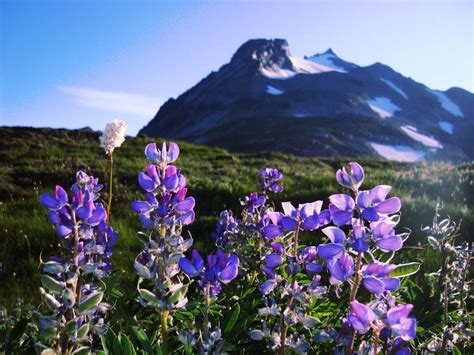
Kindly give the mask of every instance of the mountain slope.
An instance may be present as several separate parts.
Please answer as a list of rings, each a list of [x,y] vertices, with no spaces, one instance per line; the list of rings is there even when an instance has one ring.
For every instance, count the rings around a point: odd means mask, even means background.
[[[466,160],[474,158],[474,144],[470,137],[474,130],[474,95],[459,88],[451,88],[445,92],[432,90],[380,63],[362,67],[339,58],[331,49],[321,54],[303,58],[292,56],[287,41],[280,39],[269,40],[258,39],[248,41],[239,48],[228,63],[176,99],[170,99],[162,106],[152,121],[139,132],[144,135],[180,139],[200,144],[219,146],[238,151],[268,151],[275,150],[308,156],[365,155],[377,155],[394,160],[412,161],[438,159]]]

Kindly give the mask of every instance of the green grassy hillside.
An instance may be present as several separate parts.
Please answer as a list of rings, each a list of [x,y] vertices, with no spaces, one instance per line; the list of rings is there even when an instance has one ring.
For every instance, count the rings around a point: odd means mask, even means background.
[[[30,301],[36,297],[39,277],[38,262],[57,252],[57,236],[54,228],[47,218],[47,211],[38,201],[39,195],[45,191],[52,192],[56,184],[68,187],[74,182],[75,172],[80,169],[99,178],[106,185],[107,159],[98,143],[98,132],[21,128],[0,128],[0,233],[1,237],[0,258],[0,302],[9,303],[18,296]],[[219,149],[179,142],[181,154],[177,164],[188,178],[190,195],[196,198],[196,222],[189,228],[199,248],[209,248],[213,245],[210,235],[220,211],[225,208],[239,209],[238,199],[256,189],[258,182],[258,170],[263,167],[279,168],[285,175],[284,182],[285,192],[277,197],[277,201],[291,200],[296,203],[325,199],[331,194],[343,190],[335,181],[335,169],[355,158],[304,158],[277,153],[253,154],[238,154]],[[394,185],[393,193],[401,197],[403,203],[401,229],[406,227],[413,230],[409,245],[426,244],[419,227],[430,223],[437,197],[446,202],[445,212],[456,220],[462,219],[461,233],[463,239],[474,240],[470,233],[474,228],[474,163],[459,165],[448,163],[421,163],[417,164],[397,163],[368,158],[358,160],[365,168],[367,177],[364,186],[368,188],[380,183]],[[113,258],[113,266],[128,271],[123,274],[133,278],[132,263],[141,246],[134,234],[141,229],[138,216],[131,211],[130,202],[143,196],[137,181],[137,174],[146,167],[147,162],[143,152],[146,143],[159,140],[144,138],[129,138],[114,154],[116,165],[111,225],[121,233]],[[107,197],[104,189],[103,198]]]

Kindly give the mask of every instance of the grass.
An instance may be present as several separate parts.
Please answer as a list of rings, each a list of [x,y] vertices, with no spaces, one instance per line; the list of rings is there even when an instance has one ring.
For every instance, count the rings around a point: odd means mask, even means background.
[[[99,145],[97,132],[22,128],[0,128],[0,234],[1,238],[0,259],[0,303],[12,304],[17,297],[33,302],[37,301],[39,278],[38,261],[58,252],[56,231],[47,218],[47,210],[38,203],[39,195],[45,191],[52,192],[56,183],[68,188],[74,181],[75,172],[80,169],[99,178],[103,183],[107,183],[107,159]],[[284,173],[284,193],[276,197],[276,202],[290,200],[295,203],[307,202],[322,199],[326,201],[328,195],[343,191],[334,178],[336,169],[353,159],[347,158],[305,158],[274,152],[255,154],[239,154],[220,149],[179,142],[181,154],[177,164],[188,178],[190,195],[195,196],[197,219],[190,229],[197,247],[201,249],[213,248],[210,236],[220,211],[224,209],[239,210],[239,198],[258,188],[258,170],[263,167],[276,167]],[[426,244],[419,227],[430,223],[437,197],[446,202],[445,212],[456,220],[462,220],[460,239],[473,241],[474,219],[474,163],[453,164],[440,162],[411,164],[391,162],[372,158],[357,159],[365,168],[367,178],[364,184],[366,188],[382,183],[392,185],[394,194],[402,198],[402,221],[399,229],[408,228],[413,232],[408,244],[414,246]],[[122,277],[133,287],[133,261],[141,246],[134,234],[141,229],[138,216],[130,210],[130,201],[144,197],[137,184],[137,174],[146,167],[147,162],[143,152],[146,143],[160,139],[127,138],[123,146],[116,150],[114,156],[116,165],[114,185],[114,201],[112,209],[112,224],[121,234],[112,259],[114,268],[125,270]],[[431,266],[430,253],[423,253],[424,262]],[[106,199],[107,193],[105,188],[102,197]]]

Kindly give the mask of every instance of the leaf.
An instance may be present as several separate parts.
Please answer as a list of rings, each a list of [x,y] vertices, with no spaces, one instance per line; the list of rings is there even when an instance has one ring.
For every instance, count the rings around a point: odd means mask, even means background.
[[[226,316],[224,320],[223,331],[225,333],[229,333],[233,329],[236,322],[239,316],[240,312],[240,307],[239,303],[236,303],[232,308],[231,310]]]
[[[131,341],[130,340],[125,334],[120,334],[119,338],[121,343],[122,349],[122,354],[125,355],[136,355],[136,352]]]
[[[85,355],[90,354],[90,348],[85,346],[79,348],[73,352],[71,353],[74,355]]]
[[[398,265],[396,269],[389,274],[390,277],[405,277],[414,274],[419,271],[420,267],[421,267],[421,263],[417,262],[410,262],[412,263],[402,264]]]
[[[131,326],[131,333],[138,339],[142,346],[148,354],[153,354],[153,349],[150,341],[145,331],[137,326],[133,326],[132,328]]]
[[[120,290],[114,287],[113,287],[111,291],[111,295],[116,298],[122,298],[124,295],[124,293]]]
[[[59,282],[50,276],[48,275],[41,275],[41,284],[51,292],[56,293],[60,293],[64,288],[64,286]]]
[[[84,301],[79,304],[78,309],[78,314],[82,314],[87,311],[96,306],[102,301],[103,296],[103,292],[96,292],[96,293],[89,297]]]
[[[453,354],[456,355],[462,355],[461,351],[459,350],[460,349],[456,347],[458,346],[453,345],[452,350]]]
[[[88,334],[89,330],[89,323],[85,323],[87,324],[82,325],[81,329],[80,327],[77,333],[77,338],[83,338]]]

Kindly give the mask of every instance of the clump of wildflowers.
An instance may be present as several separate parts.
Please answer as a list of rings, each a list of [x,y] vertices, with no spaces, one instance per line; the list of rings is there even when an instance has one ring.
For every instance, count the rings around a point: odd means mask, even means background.
[[[220,249],[214,254],[207,255],[206,264],[197,250],[193,250],[191,261],[183,256],[179,261],[179,266],[183,272],[192,278],[197,278],[199,286],[203,290],[204,302],[203,319],[200,339],[200,353],[208,353],[212,351],[215,353],[220,353],[223,344],[219,342],[222,333],[219,326],[213,327],[209,320],[209,306],[213,297],[218,296],[222,289],[222,284],[228,284],[238,276],[240,261],[236,253],[229,256]],[[195,345],[197,341],[193,328],[191,331],[180,330],[180,338],[184,346]]]
[[[33,317],[43,337],[54,340],[54,350],[58,353],[69,353],[79,349],[86,351],[92,343],[91,332],[100,334],[106,331],[104,323],[104,315],[110,306],[102,301],[104,291],[98,283],[93,283],[94,279],[99,280],[107,276],[111,270],[110,256],[118,235],[107,223],[107,214],[102,204],[97,202],[102,187],[97,179],[79,170],[76,175],[76,183],[71,186],[72,199],[61,186],[56,186],[54,196],[47,193],[41,195],[40,202],[50,210],[49,220],[56,225],[63,249],[63,256],[52,256],[49,262],[43,263],[43,273],[41,280],[43,286],[40,290],[45,304],[51,313],[46,315],[35,311]],[[39,343],[39,348],[47,348]]]
[[[144,172],[139,173],[138,178],[139,185],[145,192],[145,200],[137,200],[132,203],[132,209],[140,215],[141,224],[150,232],[138,235],[144,246],[142,251],[137,257],[134,264],[135,269],[140,278],[138,285],[139,301],[142,306],[155,308],[161,312],[162,349],[167,352],[168,322],[168,316],[171,311],[184,307],[188,301],[186,297],[188,285],[183,283],[184,279],[178,265],[179,260],[184,256],[185,251],[189,249],[193,242],[191,238],[182,237],[182,228],[194,221],[195,215],[193,210],[195,202],[193,197],[187,197],[186,179],[179,168],[171,164],[179,158],[179,146],[173,142],[168,144],[163,143],[162,148],[158,149],[155,143],[148,144],[145,149],[145,154],[150,162]]]

